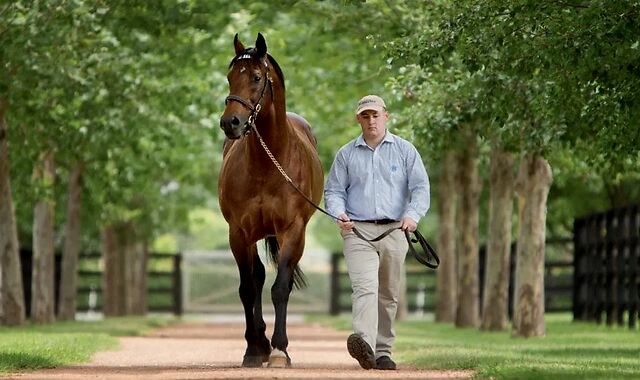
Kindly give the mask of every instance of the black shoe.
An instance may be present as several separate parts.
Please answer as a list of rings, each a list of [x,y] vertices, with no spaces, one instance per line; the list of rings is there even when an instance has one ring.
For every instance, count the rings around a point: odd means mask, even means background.
[[[376,369],[383,370],[396,370],[396,364],[390,357],[386,356],[380,356],[376,361]]]
[[[358,361],[361,367],[367,370],[374,368],[376,365],[375,357],[373,351],[366,341],[361,337],[357,334],[351,334],[347,340],[347,348],[350,355]]]

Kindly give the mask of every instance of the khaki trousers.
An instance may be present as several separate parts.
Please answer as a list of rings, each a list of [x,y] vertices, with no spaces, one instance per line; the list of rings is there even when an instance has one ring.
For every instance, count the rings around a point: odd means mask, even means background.
[[[376,359],[382,356],[391,356],[391,351],[395,338],[394,322],[397,311],[403,265],[408,249],[408,243],[402,230],[397,229],[379,242],[369,243],[359,238],[352,232],[341,232],[344,240],[344,254],[348,272],[352,286],[352,322],[354,332],[360,335],[375,351]],[[362,235],[369,239],[375,238],[390,228],[400,226],[400,222],[384,225],[377,225],[370,223],[355,222],[355,226]]]

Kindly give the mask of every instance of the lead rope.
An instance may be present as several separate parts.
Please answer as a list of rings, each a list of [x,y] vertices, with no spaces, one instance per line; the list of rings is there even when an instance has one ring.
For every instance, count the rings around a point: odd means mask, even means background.
[[[417,229],[412,232],[415,238],[411,238],[409,230],[405,230],[404,233],[409,246],[409,250],[420,263],[430,268],[435,269],[439,266],[440,260],[435,251],[428,243],[421,233]],[[251,123],[251,128],[255,133],[261,145],[272,162],[284,178],[302,197],[316,209],[335,220],[339,220],[339,218],[331,214],[317,205],[303,192],[299,188],[291,179],[268,148],[257,129],[255,123]],[[400,227],[391,228],[371,240],[365,237],[354,227],[352,230],[356,236],[370,244],[381,240]],[[413,246],[413,243],[419,243],[423,249],[424,256],[418,253]]]

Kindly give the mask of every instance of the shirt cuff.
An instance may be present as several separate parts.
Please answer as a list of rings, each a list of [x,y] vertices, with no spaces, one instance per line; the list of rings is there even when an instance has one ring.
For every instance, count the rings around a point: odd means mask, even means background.
[[[329,208],[327,209],[328,213],[335,217],[339,217],[342,213],[346,214],[346,211],[343,209],[337,208],[339,209],[333,208]]]
[[[411,210],[410,210],[406,212],[404,217],[408,217],[412,219],[417,225],[421,217],[415,211]]]

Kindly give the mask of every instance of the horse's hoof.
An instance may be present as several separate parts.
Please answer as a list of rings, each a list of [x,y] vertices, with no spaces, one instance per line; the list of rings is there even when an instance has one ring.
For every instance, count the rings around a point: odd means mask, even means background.
[[[274,348],[271,353],[269,357],[269,361],[268,368],[287,368],[291,366],[291,361],[287,353],[280,350],[276,348]]]
[[[262,362],[268,362],[269,360],[270,355],[272,348],[271,350],[271,346],[268,341],[267,341],[266,345],[263,346],[262,351]]]
[[[257,368],[262,367],[262,356],[244,356],[242,364],[242,367],[253,368]]]

